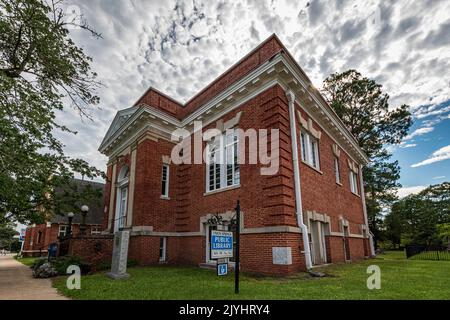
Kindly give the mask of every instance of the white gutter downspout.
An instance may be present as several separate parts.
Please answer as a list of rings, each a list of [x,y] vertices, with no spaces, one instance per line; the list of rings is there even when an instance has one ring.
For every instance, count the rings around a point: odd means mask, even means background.
[[[370,232],[368,220],[367,210],[365,198],[365,193],[363,179],[363,168],[360,164],[359,169],[360,187],[363,210],[365,223],[368,231],[369,240],[370,246],[371,256],[375,256],[374,242],[372,233]]]
[[[289,110],[290,130],[291,136],[292,152],[294,175],[294,188],[295,192],[296,214],[298,226],[300,227],[302,234],[306,268],[309,271],[312,267],[312,263],[309,243],[308,230],[307,226],[304,224],[303,219],[302,204],[301,195],[300,174],[298,157],[298,153],[297,134],[296,128],[295,105],[294,107],[295,99],[295,94],[290,90],[286,92],[289,104]]]

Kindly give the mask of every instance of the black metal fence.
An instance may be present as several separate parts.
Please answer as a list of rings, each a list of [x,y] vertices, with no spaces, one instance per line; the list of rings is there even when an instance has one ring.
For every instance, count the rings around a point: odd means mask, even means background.
[[[437,260],[450,261],[450,248],[443,246],[427,246],[415,245],[405,246],[406,255],[408,259],[427,260]]]

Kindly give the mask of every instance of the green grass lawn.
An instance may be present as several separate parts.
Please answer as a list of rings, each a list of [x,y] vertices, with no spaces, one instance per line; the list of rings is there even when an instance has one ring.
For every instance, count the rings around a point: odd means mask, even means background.
[[[21,258],[15,257],[16,260],[27,266],[32,266],[34,262],[37,258],[35,257],[23,257]]]
[[[376,258],[356,263],[341,264],[331,265],[317,270],[327,273],[331,277],[321,278],[312,278],[303,272],[289,278],[256,277],[244,274],[241,278],[241,292],[238,296],[234,294],[234,274],[232,273],[225,277],[217,277],[214,270],[208,270],[197,268],[162,266],[129,268],[131,278],[124,280],[111,280],[103,273],[81,277],[81,290],[68,290],[65,285],[66,277],[59,277],[54,280],[54,285],[62,294],[75,299],[293,299],[297,300],[310,299],[450,299],[450,263],[445,261],[432,261],[406,260],[404,252],[389,252]],[[379,266],[381,270],[381,290],[369,290],[366,285],[368,276],[366,267],[373,264]]]

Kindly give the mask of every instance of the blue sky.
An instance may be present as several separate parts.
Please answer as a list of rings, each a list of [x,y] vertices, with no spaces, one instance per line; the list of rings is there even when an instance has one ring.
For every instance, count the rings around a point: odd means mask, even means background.
[[[410,135],[415,132],[421,132],[420,129],[427,128],[427,130],[422,130],[423,134],[415,136],[407,141],[400,147],[393,148],[393,158],[398,160],[402,169],[400,182],[404,189],[402,195],[411,192],[416,192],[431,184],[435,184],[450,180],[450,112],[445,112],[439,115],[430,116],[425,119],[415,119],[415,122],[410,131]],[[450,106],[450,102],[448,101],[442,105],[442,110]]]
[[[130,106],[149,86],[153,86],[180,101],[186,101],[271,34],[276,33],[317,87],[321,87],[322,81],[333,72],[341,72],[352,68],[383,85],[383,90],[390,95],[390,106],[394,108],[408,103],[416,121],[403,144],[391,149],[402,167],[400,195],[416,192],[428,185],[450,180],[450,42],[450,1],[389,1],[313,0],[175,1],[104,0],[100,1],[74,0],[67,2],[85,17],[91,26],[103,35],[103,39],[97,41],[81,30],[71,30],[71,36],[93,59],[93,66],[104,86],[99,92],[101,100],[100,109],[91,110],[94,121],[82,120],[70,107],[58,114],[59,121],[70,128],[79,131],[77,135],[57,133],[66,146],[65,150],[68,155],[83,158],[99,168],[105,168],[107,159],[97,149],[116,112]]]

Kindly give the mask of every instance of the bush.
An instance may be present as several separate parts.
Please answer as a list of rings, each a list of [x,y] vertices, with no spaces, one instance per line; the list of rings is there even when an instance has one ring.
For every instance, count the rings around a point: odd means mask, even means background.
[[[127,261],[127,267],[134,267],[138,265],[138,261],[134,259],[130,259],[128,260]]]
[[[35,270],[45,263],[47,262],[47,258],[39,258],[37,259],[36,259],[30,267],[31,268],[34,270]]]
[[[102,261],[96,265],[96,271],[103,271],[110,270],[111,268],[111,263],[107,261]]]
[[[51,260],[51,264],[55,268],[59,275],[66,275],[67,273],[67,268],[71,265],[75,265],[79,266],[81,270],[81,274],[88,274],[91,270],[91,266],[90,264],[83,261],[81,257],[75,256],[62,256],[64,257],[59,257]]]

